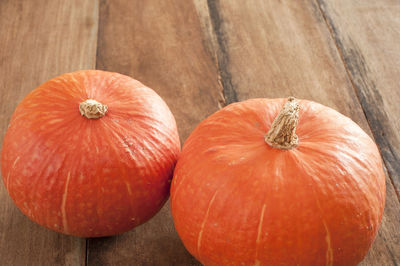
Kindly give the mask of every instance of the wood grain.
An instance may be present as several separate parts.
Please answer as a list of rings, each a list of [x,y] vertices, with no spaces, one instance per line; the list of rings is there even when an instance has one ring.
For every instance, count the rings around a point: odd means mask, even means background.
[[[398,87],[400,82],[400,70],[399,66],[400,56],[399,46],[400,38],[400,22],[399,17],[400,1],[387,0],[378,2],[369,0],[365,1],[349,1],[339,0],[331,1],[317,0],[321,11],[334,39],[353,86],[357,94],[374,137],[379,147],[392,183],[398,198],[400,201],[400,122],[399,118],[400,112],[400,91]],[[386,245],[390,251],[387,265],[398,265],[400,260],[400,235],[397,224],[391,222],[384,218],[383,223],[389,228],[387,233],[380,232],[381,246]],[[394,204],[393,200],[387,198],[386,209],[387,214],[397,209],[392,209],[391,205],[399,210],[398,204]],[[382,250],[377,249],[371,250],[369,258],[375,258],[382,257]],[[400,221],[400,215],[398,210],[394,215]],[[391,187],[389,181],[386,186]],[[372,262],[367,265],[376,265]],[[393,192],[388,190],[388,194]],[[392,234],[392,238],[387,237]]]
[[[372,1],[320,0],[268,0],[194,0],[190,1],[170,0],[163,1],[117,0],[1,0],[0,7],[0,141],[2,141],[13,110],[28,92],[51,77],[79,69],[96,68],[123,73],[135,78],[157,91],[167,102],[176,118],[182,143],[199,122],[218,109],[229,103],[256,97],[286,97],[290,95],[317,101],[333,108],[350,117],[375,139],[379,146],[390,177],[386,181],[387,188],[386,207],[380,230],[371,250],[361,265],[400,265],[400,165],[400,128],[399,81],[399,2],[395,0]],[[200,265],[185,249],[174,228],[168,202],[160,212],[146,224],[120,236],[86,240],[54,233],[31,222],[16,209],[4,187],[0,185],[0,265]]]
[[[300,1],[273,1],[251,0],[245,2],[241,1],[213,1],[209,0],[208,5],[211,20],[217,40],[216,56],[222,80],[223,88],[228,103],[249,98],[262,97],[272,98],[292,96],[313,100],[331,107],[350,117],[372,136],[370,128],[362,109],[365,104],[361,106],[345,68],[318,4],[313,1],[304,0]],[[382,224],[377,238],[370,252],[361,265],[396,265],[400,263],[399,231],[395,229],[400,227],[400,206],[393,185],[387,177],[387,202]],[[354,19],[354,15],[348,12],[346,19],[350,20]],[[209,41],[215,43],[215,38]],[[207,29],[207,24],[202,26]]]
[[[164,98],[175,116],[182,142],[200,121],[218,109],[223,102],[221,85],[218,81],[217,69],[209,52],[203,41],[202,31],[195,7],[190,1],[181,1],[177,0],[161,1],[152,0],[144,1],[101,1],[97,59],[97,68],[126,74],[141,81],[148,86],[152,88]],[[198,265],[194,258],[186,251],[175,231],[170,213],[168,201],[161,212],[145,224],[121,236],[101,239],[90,239],[88,243],[88,265]]]
[[[399,49],[400,37],[400,2],[394,0],[374,1],[370,0],[362,1],[352,1],[340,0],[330,1],[318,0],[319,4],[346,66],[351,80],[358,96],[375,139],[379,146],[387,168],[400,200],[400,122],[398,118],[400,114],[400,92],[399,88],[400,80],[400,53]]]
[[[96,48],[98,6],[95,1],[83,0],[63,1],[59,0],[37,1],[9,1],[0,1],[0,25],[1,29],[0,42],[1,49],[0,54],[0,137],[1,143],[5,133],[10,117],[16,106],[27,93],[48,79],[63,73],[85,68],[93,68],[95,63],[95,52]],[[83,263],[85,254],[85,241],[78,238],[61,235],[41,227],[28,220],[15,206],[5,190],[4,186],[0,186],[0,265],[78,265]]]

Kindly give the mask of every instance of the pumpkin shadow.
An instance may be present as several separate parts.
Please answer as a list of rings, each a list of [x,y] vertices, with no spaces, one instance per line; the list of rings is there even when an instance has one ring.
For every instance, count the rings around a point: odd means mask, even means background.
[[[87,262],[93,265],[161,265],[159,266],[168,265],[197,266],[201,265],[185,248],[174,228],[169,206],[169,202],[167,202],[160,212],[149,221],[124,234],[113,236],[87,239]]]
[[[144,235],[134,230],[133,231],[120,235],[107,237],[93,238],[87,238],[87,258],[88,264],[97,265],[183,265],[191,265],[196,266],[201,264],[187,252],[179,238],[172,236],[163,236],[155,237]]]

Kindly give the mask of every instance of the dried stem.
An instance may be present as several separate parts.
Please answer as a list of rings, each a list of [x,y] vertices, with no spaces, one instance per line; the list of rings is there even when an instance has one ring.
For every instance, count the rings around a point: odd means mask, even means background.
[[[297,146],[298,142],[298,138],[295,132],[296,128],[299,118],[299,105],[297,101],[294,97],[289,97],[287,101],[273,122],[271,127],[265,137],[265,142],[271,146],[275,148],[284,149],[291,149]]]
[[[79,110],[82,116],[84,116],[89,119],[97,119],[103,117],[106,113],[108,109],[108,107],[92,99],[88,99],[87,101],[81,102],[79,106]]]

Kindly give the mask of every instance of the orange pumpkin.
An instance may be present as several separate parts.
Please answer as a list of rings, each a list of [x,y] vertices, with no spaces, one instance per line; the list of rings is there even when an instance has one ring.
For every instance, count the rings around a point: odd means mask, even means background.
[[[128,76],[109,72],[90,70],[74,72],[57,77],[43,84],[31,92],[17,107],[11,119],[9,127],[4,139],[1,160],[3,181],[11,197],[24,214],[34,221],[46,227],[62,233],[86,237],[95,237],[112,235],[124,232],[148,220],[163,206],[169,194],[169,184],[180,148],[180,143],[174,118],[166,104],[154,91]]]
[[[332,109],[311,101],[290,99],[285,103],[285,99],[254,99],[229,105],[200,123],[185,143],[175,169],[171,193],[172,212],[176,228],[186,248],[204,265],[355,265],[363,259],[375,238],[383,214],[385,195],[385,176],[377,147],[368,135],[351,120]]]

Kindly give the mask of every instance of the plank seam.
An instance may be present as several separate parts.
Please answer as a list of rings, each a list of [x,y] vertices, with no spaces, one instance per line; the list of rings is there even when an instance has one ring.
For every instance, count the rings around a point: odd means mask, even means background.
[[[377,141],[377,138],[379,138],[378,133],[374,130],[370,120],[370,116],[367,112],[368,107],[365,103],[361,98],[362,97],[366,98],[365,95],[360,96],[361,91],[355,83],[348,67],[349,67],[344,54],[342,52],[343,46],[342,42],[338,38],[333,28],[333,24],[327,16],[324,11],[321,5],[321,0],[315,0],[322,16],[333,40],[336,48],[338,52],[340,58],[343,64],[348,78],[356,95],[357,99],[359,102],[365,118],[376,142],[381,154],[382,160],[387,170],[387,174],[396,194],[397,198],[400,204],[400,193],[397,188],[394,182],[393,177],[390,170],[395,171],[392,168],[390,163],[387,161],[391,160],[385,156],[386,153],[382,144],[381,141]],[[390,149],[394,157],[396,157],[389,145],[387,145]]]
[[[224,100],[226,105],[238,101],[237,95],[232,82],[232,76],[228,69],[229,61],[229,54],[227,50],[226,43],[226,38],[223,32],[222,27],[223,20],[221,18],[218,10],[219,8],[219,0],[207,0],[208,10],[213,30],[215,34],[217,41],[218,46],[216,50],[217,55],[216,56],[217,69],[219,74],[219,78],[222,86],[222,92]]]
[[[85,241],[86,244],[85,249],[85,258],[84,265],[87,266],[89,265],[89,238],[86,238]]]
[[[96,49],[95,65],[95,69],[98,69],[99,65],[98,66],[99,51],[99,47],[100,37],[99,39],[100,34],[100,30],[101,22],[100,15],[101,11],[100,10],[102,5],[104,4],[102,0],[97,0],[98,9],[98,13],[97,20],[98,20],[97,24]]]

